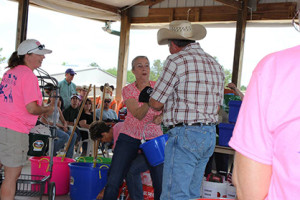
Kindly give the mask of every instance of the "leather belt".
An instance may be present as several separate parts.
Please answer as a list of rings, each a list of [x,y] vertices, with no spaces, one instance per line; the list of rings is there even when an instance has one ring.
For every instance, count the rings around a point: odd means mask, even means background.
[[[180,123],[173,125],[168,126],[169,129],[171,129],[175,127],[188,126],[212,126],[217,124],[215,123],[204,123],[199,122],[190,124],[184,123]]]

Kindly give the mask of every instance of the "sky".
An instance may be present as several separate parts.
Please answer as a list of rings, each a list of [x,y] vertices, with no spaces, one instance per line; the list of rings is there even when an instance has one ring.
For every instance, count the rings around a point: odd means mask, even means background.
[[[103,31],[104,23],[98,21],[90,20],[30,6],[27,33],[27,39],[37,39],[49,49],[53,50],[52,54],[47,55],[43,62],[42,68],[50,74],[63,72],[64,68],[60,67],[64,62],[75,69],[85,67],[94,62],[98,64],[102,69],[106,69],[117,67],[118,63],[119,41],[119,37]],[[260,27],[256,24],[248,23],[246,30],[241,85],[248,85],[253,70],[259,61],[265,56],[270,53],[298,45],[300,33],[295,30],[291,23],[287,23],[276,27]],[[216,57],[219,63],[226,69],[232,70],[236,28],[234,23],[218,26],[204,25],[207,29],[207,36],[202,40],[198,41],[203,49],[212,56]],[[144,55],[148,56],[151,65],[155,59],[165,60],[169,54],[167,45],[157,45],[157,29],[131,29],[130,34],[129,59],[128,69],[130,69],[131,60],[138,55]],[[0,48],[4,48],[0,54],[8,59],[15,48],[17,17],[18,3],[6,0],[0,0]],[[112,30],[120,31],[120,22],[112,23]],[[4,71],[5,63],[0,69],[0,76]]]

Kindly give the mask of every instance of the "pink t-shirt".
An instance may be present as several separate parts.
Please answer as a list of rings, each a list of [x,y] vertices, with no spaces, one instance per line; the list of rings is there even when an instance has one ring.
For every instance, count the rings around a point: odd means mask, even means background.
[[[38,116],[30,114],[25,107],[28,103],[36,101],[40,106],[42,103],[42,95],[39,86],[37,78],[30,68],[23,65],[19,65],[12,69],[9,69],[4,75],[0,85],[0,126],[8,128],[18,132],[25,133],[29,133],[30,129],[34,127],[36,123]]]
[[[120,133],[120,130],[124,123],[125,122],[120,122],[116,123],[113,127],[113,138],[114,142],[113,149],[115,148],[116,142]]]
[[[145,117],[141,120],[136,119],[127,109],[127,115],[123,126],[120,131],[120,132],[128,135],[134,138],[138,139],[142,139],[142,134],[144,130],[146,140],[152,139],[161,135],[162,135],[162,132],[161,127],[162,126],[151,123],[147,125],[147,122],[152,121],[155,115],[159,115],[162,111],[156,111],[151,108],[149,108],[148,112]],[[138,99],[140,92],[136,86],[135,87],[135,82],[131,84],[126,86],[122,89],[122,94],[124,102],[129,99],[135,99],[138,101]],[[151,88],[152,87],[154,87],[155,83],[154,81],[150,81]],[[140,107],[143,103],[138,102],[138,103]]]
[[[271,200],[294,200],[300,198],[300,100],[299,84],[300,72],[300,63],[299,59],[300,53],[300,45],[292,48],[271,54],[265,57],[258,65],[254,71],[240,110],[237,122],[231,139],[229,145],[237,151],[255,161],[268,165],[272,165],[272,173],[271,182],[268,195],[266,199]]]

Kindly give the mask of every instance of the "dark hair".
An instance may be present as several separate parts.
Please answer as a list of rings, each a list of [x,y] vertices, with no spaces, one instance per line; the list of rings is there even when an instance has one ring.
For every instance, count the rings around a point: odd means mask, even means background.
[[[195,40],[184,40],[170,39],[169,41],[170,43],[172,41],[176,46],[180,47],[184,47],[188,45],[188,44],[195,43]]]
[[[131,65],[132,63],[132,71],[134,69],[134,65],[136,60],[142,58],[147,59],[147,60],[150,64],[148,57],[146,56],[140,55],[142,56],[137,56],[133,59]]]
[[[25,60],[24,62],[25,55],[21,55],[19,56],[17,55],[17,51],[13,52],[8,61],[8,65],[7,68],[13,69],[15,67],[19,65],[25,65]]]
[[[91,138],[93,140],[101,139],[103,137],[102,134],[104,132],[110,132],[108,131],[112,128],[111,127],[107,125],[103,122],[98,121],[94,121],[93,124],[92,122],[89,129]]]
[[[85,104],[87,104],[89,102],[91,104],[91,108],[90,108],[89,112],[93,112],[93,104],[91,100],[92,99],[87,98]]]

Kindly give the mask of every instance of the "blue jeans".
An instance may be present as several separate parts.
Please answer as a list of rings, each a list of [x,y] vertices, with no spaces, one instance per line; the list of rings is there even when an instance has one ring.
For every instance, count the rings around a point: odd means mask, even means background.
[[[145,156],[141,154],[138,154],[138,155],[134,161],[132,162],[129,170],[126,176],[126,182],[128,189],[128,190],[130,197],[131,200],[143,200],[144,196],[143,195],[143,189],[141,177],[141,173],[147,171],[148,169],[148,165]]]
[[[114,153],[108,176],[108,179],[104,194],[104,200],[116,200],[118,196],[119,192],[119,188],[121,185],[123,180],[127,174],[132,163],[136,158],[138,154],[139,147],[141,143],[140,140],[131,137],[127,135],[121,133],[118,138],[115,149],[114,148]],[[152,180],[154,189],[154,196],[155,200],[159,199],[161,193],[162,183],[162,178],[163,164],[159,165],[155,167],[150,167],[147,162],[148,167],[149,167]]]
[[[165,157],[163,179],[163,186],[160,200],[187,200],[201,197],[200,196],[200,190],[205,168],[210,156],[213,154],[215,146],[216,134],[216,126],[189,126],[175,127],[169,131],[169,137],[165,149]]]
[[[71,132],[64,132],[63,130],[56,128],[57,137],[54,141],[54,154],[52,155],[56,156],[58,151],[61,149],[63,149],[65,144],[67,143],[71,134]],[[66,154],[66,157],[71,158],[73,157],[74,147],[76,141],[77,135],[75,131],[72,139],[68,150]]]

